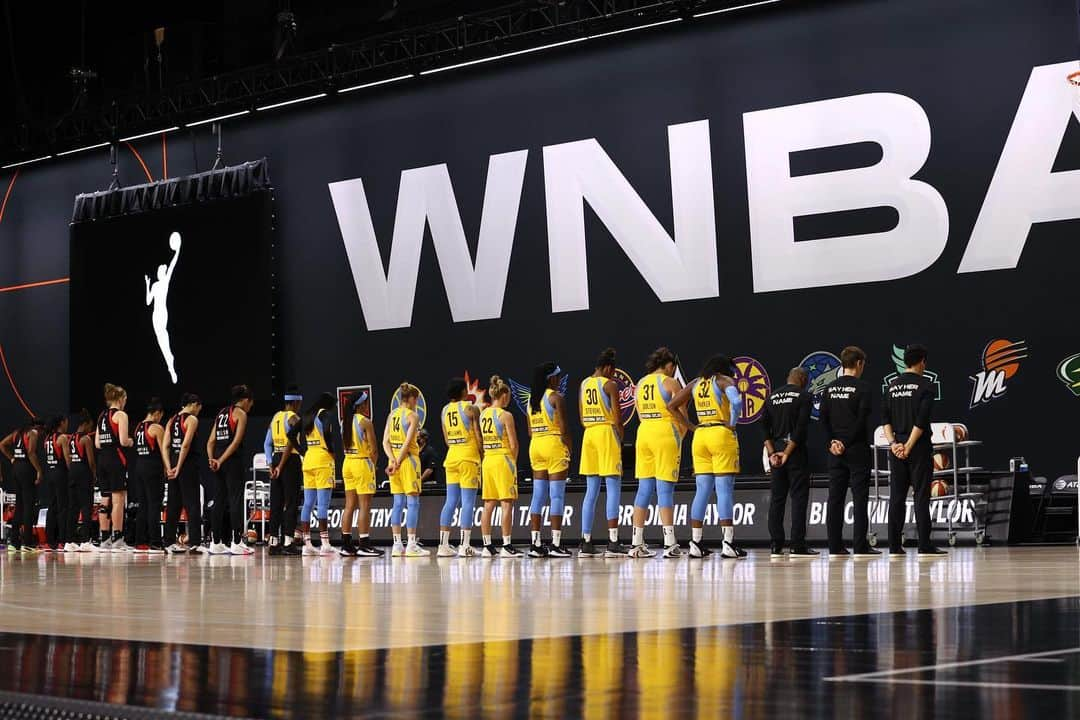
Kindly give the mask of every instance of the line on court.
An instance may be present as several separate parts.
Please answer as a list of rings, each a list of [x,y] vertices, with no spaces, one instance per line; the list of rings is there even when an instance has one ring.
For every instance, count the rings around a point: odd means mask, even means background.
[[[1057,656],[1080,653],[1080,647],[1070,648],[983,659],[919,666],[907,668],[839,676],[830,676],[822,679],[827,682],[859,682],[868,681],[893,682],[913,684],[952,684],[956,685],[967,684],[961,681],[943,681],[900,679],[893,676],[923,672],[945,670],[1014,661],[1036,661]],[[1019,684],[974,683],[975,687],[981,685],[1000,687],[1025,687]],[[1080,686],[1037,685],[1041,688],[1075,688],[1080,690]]]

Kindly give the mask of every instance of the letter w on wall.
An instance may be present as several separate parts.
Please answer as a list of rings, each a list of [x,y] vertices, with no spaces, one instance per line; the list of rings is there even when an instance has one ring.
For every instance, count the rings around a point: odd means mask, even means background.
[[[527,160],[527,149],[490,156],[475,265],[472,261],[446,164],[406,170],[401,174],[388,271],[385,275],[362,179],[358,178],[328,184],[368,331],[410,327],[425,226],[429,227],[454,322],[500,318]]]

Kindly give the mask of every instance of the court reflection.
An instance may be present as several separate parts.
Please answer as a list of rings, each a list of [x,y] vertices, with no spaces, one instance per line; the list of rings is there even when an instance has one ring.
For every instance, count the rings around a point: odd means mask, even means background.
[[[557,590],[542,606],[544,615],[515,613],[514,569],[508,565],[460,564],[440,571],[472,590],[466,602],[447,610],[445,636],[490,632],[493,640],[340,652],[326,650],[349,614],[372,612],[370,583],[347,585],[349,592],[315,594],[303,606],[282,609],[282,614],[300,613],[311,650],[285,651],[87,639],[7,633],[0,637],[0,663],[10,671],[0,675],[0,689],[190,712],[282,718],[357,717],[380,713],[397,717],[528,718],[762,718],[793,715],[819,717],[1009,717],[1049,703],[1048,694],[1024,689],[1035,681],[1068,684],[1080,667],[1080,655],[1068,655],[1050,664],[996,663],[902,675],[928,684],[896,684],[892,682],[825,682],[822,678],[936,665],[1004,655],[1073,646],[1080,629],[1080,598],[808,620],[515,640],[513,624],[558,625],[568,606]],[[389,611],[393,628],[405,627],[425,602],[419,595],[402,593]],[[622,611],[616,604],[584,602],[585,611],[611,615]],[[1061,716],[1076,716],[1075,692],[1051,698],[1071,711]],[[640,598],[632,604],[635,613],[657,612]],[[724,602],[723,593],[689,601]],[[617,588],[621,577],[613,572],[606,581]],[[539,573],[558,573],[555,565],[535,569]],[[1001,633],[980,633],[975,628],[1000,628]]]

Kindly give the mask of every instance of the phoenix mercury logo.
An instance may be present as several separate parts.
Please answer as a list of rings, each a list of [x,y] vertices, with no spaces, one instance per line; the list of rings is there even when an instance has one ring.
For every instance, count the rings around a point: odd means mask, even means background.
[[[163,264],[158,266],[156,280],[152,282],[149,276],[144,275],[146,291],[145,301],[147,306],[151,307],[151,318],[153,330],[173,384],[177,384],[178,378],[175,368],[175,360],[172,350],[168,330],[168,317],[167,300],[171,279],[179,258],[182,242],[180,232],[172,232],[169,238],[169,246],[173,253],[172,258],[167,266]]]
[[[968,378],[973,382],[970,405],[971,409],[1001,396],[1006,392],[1006,382],[1014,376],[1019,369],[1021,360],[1028,357],[1028,350],[1025,341],[1012,341],[1005,339],[994,339],[987,344],[982,354],[983,369]]]

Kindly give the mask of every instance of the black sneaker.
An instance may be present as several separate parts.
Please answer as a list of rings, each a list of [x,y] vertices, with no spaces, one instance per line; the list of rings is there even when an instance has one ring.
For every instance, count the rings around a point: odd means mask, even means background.
[[[703,545],[691,539],[688,546],[688,553],[690,558],[703,558],[710,554],[710,551],[706,549]]]
[[[903,560],[906,556],[906,551],[902,548],[889,548],[889,560],[894,561],[898,561]]]
[[[350,542],[343,543],[338,550],[339,555],[348,557],[353,556],[357,556],[358,552],[358,548],[353,542],[349,541]]]
[[[817,551],[807,547],[791,548],[789,555],[791,559],[810,559],[819,557],[820,553]]]
[[[868,547],[854,552],[852,556],[854,560],[865,560],[882,556],[882,552],[872,547]]]
[[[772,545],[770,549],[770,558],[775,559],[781,559],[785,557],[785,554],[782,546],[778,545]]]
[[[591,541],[581,543],[579,550],[578,557],[598,557],[602,555],[602,552],[595,547]]]
[[[532,558],[543,558],[548,556],[548,551],[546,547],[542,545],[532,544],[528,552],[528,556]]]
[[[572,553],[561,546],[549,546],[547,550],[549,557],[566,558],[572,557]]]
[[[618,541],[614,542],[609,541],[605,549],[604,554],[604,558],[622,558],[627,557],[629,553],[629,549]]]
[[[282,555],[282,546],[279,544],[271,544],[268,547],[267,555],[272,556],[278,556]]]
[[[299,556],[303,553],[300,544],[294,542],[290,544],[282,546],[281,554],[285,556]]]
[[[917,555],[920,560],[925,559],[937,559],[948,555],[948,552],[935,546],[931,546],[927,548],[919,548]]]
[[[849,550],[842,548],[834,551],[830,549],[828,556],[829,560],[839,559],[843,559],[850,556]]]
[[[499,551],[500,557],[519,557],[523,554],[519,550],[512,545],[503,545]]]

